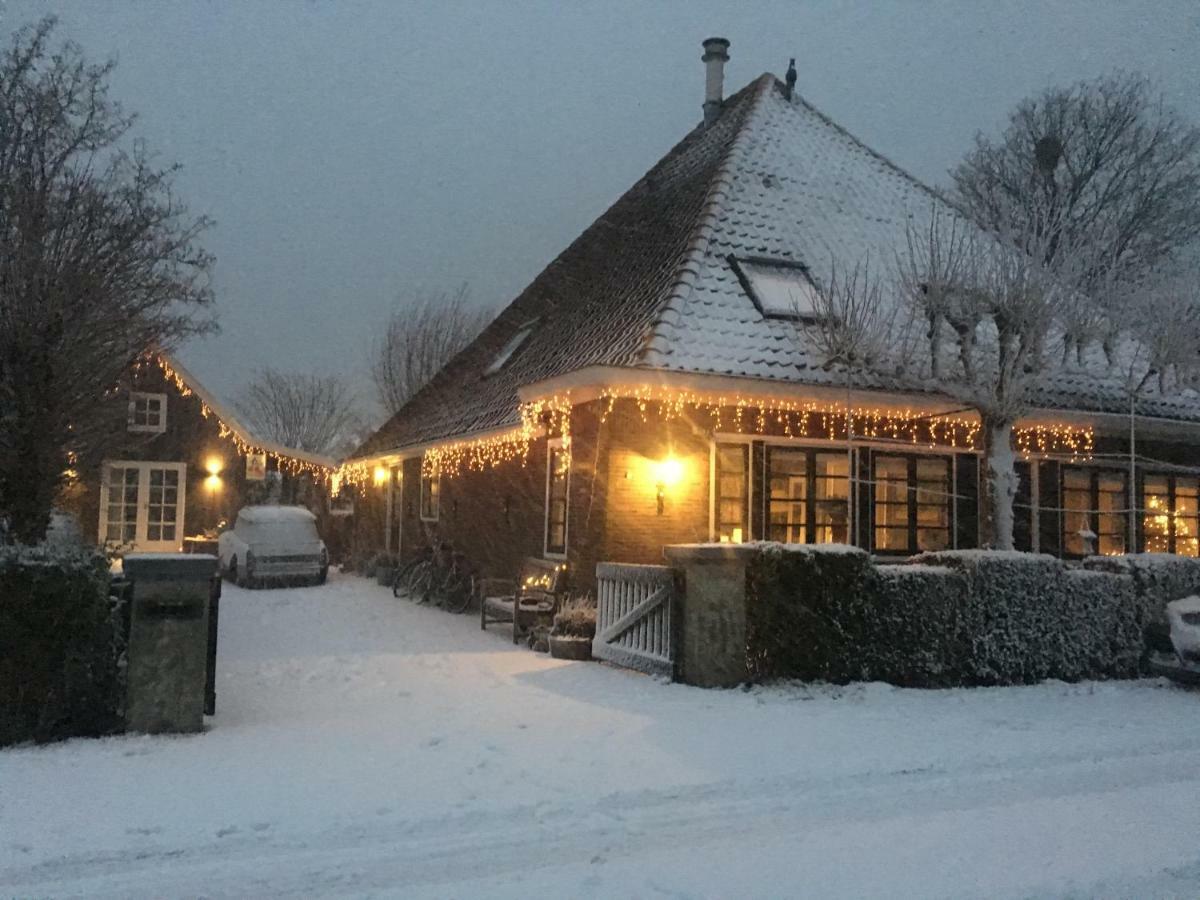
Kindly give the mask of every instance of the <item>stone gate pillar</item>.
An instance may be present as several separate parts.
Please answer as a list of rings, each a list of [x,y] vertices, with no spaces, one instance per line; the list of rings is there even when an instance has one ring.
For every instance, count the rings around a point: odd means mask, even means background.
[[[731,687],[747,681],[746,568],[756,549],[751,545],[737,544],[691,544],[664,547],[664,555],[671,565],[684,571],[685,588],[679,603],[678,645],[676,649],[677,679],[686,683],[709,687]]]
[[[128,730],[146,733],[197,732],[203,728],[209,631],[208,616],[211,582],[217,571],[217,557],[203,554],[144,554],[127,555],[123,563],[125,575],[134,586],[128,652],[126,722]]]

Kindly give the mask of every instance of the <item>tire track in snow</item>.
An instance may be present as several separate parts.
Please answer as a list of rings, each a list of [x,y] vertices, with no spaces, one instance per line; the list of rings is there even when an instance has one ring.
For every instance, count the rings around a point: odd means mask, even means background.
[[[1200,796],[1200,777],[1194,766],[1200,745],[1175,742],[1132,752],[1095,755],[1077,753],[923,770],[908,770],[817,778],[794,776],[688,785],[649,791],[617,792],[589,801],[544,802],[480,813],[401,819],[376,815],[312,833],[271,835],[239,831],[220,841],[192,847],[149,847],[137,852],[68,856],[0,874],[0,892],[128,896],[194,893],[204,896],[293,896],[430,887],[513,872],[593,860],[635,857],[683,846],[694,847],[763,835],[804,834],[822,826],[1015,804],[1173,784]]]

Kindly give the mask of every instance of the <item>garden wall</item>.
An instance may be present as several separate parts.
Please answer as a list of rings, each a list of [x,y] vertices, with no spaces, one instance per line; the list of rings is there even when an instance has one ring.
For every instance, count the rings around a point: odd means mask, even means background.
[[[1167,601],[1195,592],[1200,585],[1200,560],[1138,556],[1074,567],[1042,554],[953,551],[923,555],[898,565],[876,565],[864,551],[855,548],[761,544],[746,559],[746,668],[749,679],[782,677],[840,682],[875,679],[912,687],[1027,683],[1049,678],[1066,679],[1136,677],[1146,649],[1146,631]]]

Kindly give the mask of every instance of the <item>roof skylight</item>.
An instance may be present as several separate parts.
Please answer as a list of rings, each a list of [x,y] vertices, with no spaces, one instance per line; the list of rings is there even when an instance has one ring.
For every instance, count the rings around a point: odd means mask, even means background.
[[[526,323],[513,335],[483,372],[484,378],[493,375],[500,371],[508,362],[513,355],[526,340],[538,324],[539,320],[535,319]]]
[[[773,318],[815,318],[820,314],[819,297],[817,290],[803,265],[795,262],[758,259],[730,259],[746,291],[764,317]]]

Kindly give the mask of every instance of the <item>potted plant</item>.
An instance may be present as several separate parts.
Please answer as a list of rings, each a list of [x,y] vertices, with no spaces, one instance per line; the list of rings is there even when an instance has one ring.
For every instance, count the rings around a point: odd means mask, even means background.
[[[374,570],[376,579],[378,584],[384,586],[390,586],[393,578],[396,562],[394,555],[384,551],[376,554]]]
[[[596,608],[587,597],[580,601],[567,603],[554,617],[554,624],[548,638],[549,648],[552,657],[560,659],[581,660],[590,660],[592,656],[592,643],[596,630]]]

